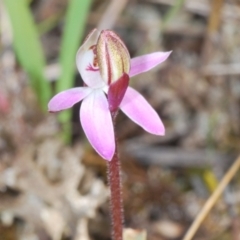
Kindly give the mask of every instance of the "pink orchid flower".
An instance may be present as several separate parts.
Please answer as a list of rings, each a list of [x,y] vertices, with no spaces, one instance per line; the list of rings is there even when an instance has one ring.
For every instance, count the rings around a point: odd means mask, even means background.
[[[77,53],[76,60],[77,67],[86,86],[73,88],[60,92],[49,101],[48,108],[50,112],[55,112],[70,108],[79,101],[83,100],[80,109],[80,120],[84,131],[89,141],[98,154],[103,158],[110,161],[114,155],[115,149],[115,140],[113,122],[111,113],[115,111],[119,108],[133,121],[150,133],[158,135],[165,135],[164,125],[156,112],[139,92],[128,86],[129,77],[145,72],[151,69],[166,60],[171,52],[156,52],[130,59],[128,51],[121,39],[113,32],[109,30],[104,30],[100,33],[98,30],[94,29],[88,36],[83,44],[79,49]]]

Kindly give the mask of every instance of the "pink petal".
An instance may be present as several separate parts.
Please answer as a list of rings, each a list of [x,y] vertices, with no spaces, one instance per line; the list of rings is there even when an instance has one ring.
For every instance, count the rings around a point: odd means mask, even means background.
[[[122,101],[120,105],[121,110],[133,121],[139,125],[144,129],[149,132],[153,134],[160,135],[164,135],[165,133],[165,129],[163,124],[161,120],[156,112],[146,100],[142,95],[132,88],[130,87],[129,86]]]
[[[48,111],[51,112],[55,112],[63,110],[70,108],[75,104],[80,101],[87,96],[87,95],[91,93],[92,89],[85,87],[76,87],[78,88],[74,88],[67,90],[63,91],[54,96],[49,102],[48,105]]]
[[[122,77],[121,77],[116,81],[112,83],[109,87],[108,94],[108,98],[109,108],[111,112],[115,112],[118,108],[124,96],[129,84],[129,77],[125,72]]]
[[[83,80],[87,85],[88,86],[94,88],[98,88],[104,86],[104,83],[100,75],[99,71],[98,66],[94,66],[94,59],[96,58],[96,54],[93,51],[100,33],[95,29],[87,36],[87,37],[85,41],[81,47],[79,49],[76,56],[76,62],[78,70]]]
[[[171,53],[171,51],[169,52],[156,52],[149,54],[137,57],[131,59],[131,67],[130,71],[129,76],[132,77],[138,74],[148,71],[153,68],[159,64],[163,62],[168,58]]]
[[[83,100],[82,105],[80,111],[80,118],[82,126],[89,141],[98,154],[107,160],[111,160],[115,151],[115,142],[113,126],[112,119],[109,109],[108,103],[105,95],[102,90],[94,90],[88,97]]]

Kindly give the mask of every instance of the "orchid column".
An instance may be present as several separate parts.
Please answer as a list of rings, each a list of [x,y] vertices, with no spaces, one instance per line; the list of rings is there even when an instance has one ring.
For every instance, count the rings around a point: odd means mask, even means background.
[[[80,120],[84,131],[89,141],[93,147],[100,156],[108,161],[108,177],[111,194],[111,199],[112,235],[114,240],[122,240],[123,213],[121,196],[120,175],[120,165],[117,152],[117,145],[114,132],[115,122],[118,110],[121,109],[128,117],[147,131],[153,134],[160,135],[164,135],[165,131],[163,124],[155,110],[149,104],[140,93],[128,86],[130,77],[149,70],[166,60],[171,52],[157,52],[130,59],[129,53],[126,47],[118,35],[109,30],[103,30],[101,33],[95,29],[87,36],[85,41],[78,51],[76,59],[78,69],[86,86],[73,88],[59,93],[50,100],[48,107],[50,112],[57,112],[71,107],[76,103],[83,100],[80,110]]]

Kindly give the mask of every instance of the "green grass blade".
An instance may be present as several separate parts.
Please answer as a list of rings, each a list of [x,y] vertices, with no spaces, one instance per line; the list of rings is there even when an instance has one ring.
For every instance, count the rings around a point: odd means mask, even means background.
[[[86,21],[92,1],[90,0],[70,0],[65,21],[64,33],[61,46],[60,58],[60,62],[62,70],[62,75],[60,79],[57,83],[56,91],[60,91],[66,89],[73,86],[74,73],[76,68],[75,59],[77,49],[79,48],[80,42],[82,39],[85,28]]]
[[[163,19],[162,25],[162,29],[164,29],[169,22],[173,19],[174,19],[174,18],[180,10],[184,4],[185,0],[176,0],[174,4],[170,9],[165,15]]]
[[[47,108],[47,103],[50,97],[50,87],[49,83],[45,80],[44,73],[45,61],[39,38],[34,21],[26,0],[4,0],[5,7],[9,15],[12,27],[14,40],[14,46],[16,54],[20,63],[27,73],[29,74],[32,87],[33,87],[36,92],[39,102],[42,108],[45,109]]]
[[[64,33],[61,46],[60,58],[60,62],[62,73],[60,78],[56,84],[56,91],[59,92],[66,89],[73,87],[75,71],[76,67],[75,58],[77,50],[83,37],[84,32],[87,18],[90,8],[92,0],[70,0],[69,5],[67,11],[65,22]],[[71,111],[65,111],[59,114],[59,120],[65,124],[69,123],[71,116]]]

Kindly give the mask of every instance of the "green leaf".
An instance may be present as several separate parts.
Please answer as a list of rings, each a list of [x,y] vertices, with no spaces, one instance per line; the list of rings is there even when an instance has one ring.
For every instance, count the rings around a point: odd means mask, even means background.
[[[45,60],[37,32],[31,12],[28,6],[28,2],[25,0],[4,0],[5,7],[9,15],[12,27],[13,35],[13,42],[15,51],[18,58],[19,62],[27,73],[29,74],[32,87],[33,87],[37,95],[40,104],[43,109],[47,109],[47,103],[50,97],[50,85],[45,78],[44,75]]]
[[[76,53],[79,47],[82,40],[85,28],[87,17],[91,6],[92,0],[70,0],[69,5],[67,11],[65,22],[64,33],[61,46],[60,58],[61,72],[62,73],[60,78],[56,84],[56,91],[59,92],[69,88],[73,87],[76,65],[75,61]],[[69,124],[71,116],[71,111],[65,111],[59,114],[59,120],[65,124]],[[69,127],[65,128],[69,130]]]

